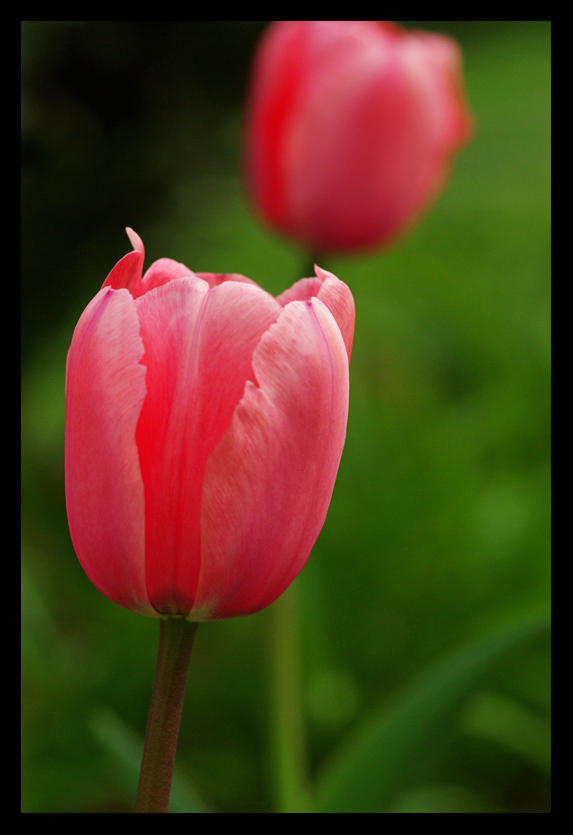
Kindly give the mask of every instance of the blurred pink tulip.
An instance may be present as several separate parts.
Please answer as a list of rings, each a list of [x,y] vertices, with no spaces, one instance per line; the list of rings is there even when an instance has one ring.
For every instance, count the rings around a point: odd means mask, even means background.
[[[103,594],[124,607],[150,616],[181,615],[194,622],[250,614],[272,603],[301,571],[324,523],[344,443],[348,409],[348,369],[354,326],[354,303],[348,287],[331,274],[316,267],[316,277],[302,280],[276,299],[247,278],[237,275],[196,274],[171,259],[157,260],[142,277],[144,250],[139,236],[127,230],[135,250],[120,260],[79,319],[69,351],[66,374],[66,500],[72,542],[86,573]]]
[[[357,250],[384,245],[406,230],[439,194],[448,176],[454,154],[470,139],[473,123],[464,98],[460,49],[452,37],[402,29],[390,21],[278,21],[271,25],[263,37],[255,57],[248,102],[246,133],[246,179],[252,200],[264,221],[316,251]]]

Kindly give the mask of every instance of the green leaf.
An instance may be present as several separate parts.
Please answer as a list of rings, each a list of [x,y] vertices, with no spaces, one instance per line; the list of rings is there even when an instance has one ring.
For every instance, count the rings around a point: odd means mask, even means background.
[[[549,632],[549,617],[545,617],[520,623],[465,646],[440,663],[392,707],[379,710],[337,754],[319,777],[314,812],[385,812],[399,790],[407,784],[412,767],[427,750],[465,697],[481,684],[485,675],[508,654],[530,640]]]
[[[512,751],[538,768],[548,776],[551,772],[551,742],[550,721],[548,717],[542,717],[518,700],[498,693],[479,692],[473,694],[464,710],[461,727],[464,733],[483,738]]]

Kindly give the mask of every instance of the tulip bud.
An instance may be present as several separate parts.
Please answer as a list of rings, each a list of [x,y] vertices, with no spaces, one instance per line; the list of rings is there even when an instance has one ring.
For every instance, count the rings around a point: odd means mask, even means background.
[[[245,148],[246,184],[256,210],[270,226],[316,251],[353,251],[385,245],[404,232],[436,198],[448,176],[454,154],[471,138],[472,120],[464,99],[460,49],[449,36],[404,30],[389,21],[277,21],[268,28],[255,55],[248,100]]]
[[[66,372],[66,500],[70,531],[75,551],[91,581],[110,599],[127,608],[151,616],[183,616],[192,622],[250,614],[272,603],[301,571],[324,523],[344,443],[348,410],[348,371],[354,324],[354,304],[346,284],[317,267],[316,277],[302,280],[277,299],[243,276],[194,273],[172,259],[157,260],[142,277],[144,250],[140,238],[128,229],[135,250],[120,260],[78,320],[69,351]]]

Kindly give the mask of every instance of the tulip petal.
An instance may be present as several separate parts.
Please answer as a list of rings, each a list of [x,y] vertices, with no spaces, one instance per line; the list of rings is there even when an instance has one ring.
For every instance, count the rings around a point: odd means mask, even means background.
[[[108,275],[102,287],[110,287],[114,289],[119,289],[123,288],[128,289],[133,296],[138,295],[140,290],[143,266],[145,254],[143,244],[140,237],[130,228],[125,229],[135,250],[127,254],[117,263]]]
[[[212,451],[230,425],[235,407],[242,397],[246,379],[255,379],[251,367],[253,352],[263,334],[278,317],[280,308],[275,299],[256,285],[230,281],[211,287],[201,278],[194,276],[173,280],[139,297],[136,304],[145,351],[148,392],[137,429],[137,441],[145,490],[146,522],[146,572],[149,597],[156,609],[164,614],[187,614],[194,604],[201,563],[200,507],[205,466]]]
[[[253,202],[265,222],[316,251],[361,250],[389,243],[411,225],[438,195],[451,169],[453,155],[472,137],[472,119],[465,99],[459,46],[450,37],[402,29],[391,21],[275,21],[266,31],[255,53],[249,90],[245,137],[245,174]]]
[[[197,275],[207,281],[210,287],[213,287],[225,282],[231,281],[241,283],[245,283],[257,286],[255,281],[240,274],[219,274],[199,272]]]
[[[258,57],[259,68],[257,85],[251,90],[247,123],[249,135],[246,145],[246,162],[250,185],[260,204],[264,215],[279,226],[288,225],[285,198],[287,188],[288,174],[284,169],[285,135],[288,131],[291,109],[296,112],[309,54],[304,28],[298,21],[282,21],[281,26],[281,38],[276,38],[272,28],[262,42]]]
[[[230,427],[210,457],[206,469],[201,520],[203,554],[195,607],[188,618],[200,621],[249,614],[273,602],[301,570],[324,523],[344,443],[348,408],[348,359],[341,333],[331,313],[318,298],[288,303],[276,323],[264,334],[252,360],[257,383],[248,381]]]
[[[186,277],[193,277],[194,273],[183,264],[172,259],[166,258],[161,258],[154,262],[145,273],[140,286],[134,296],[138,296],[156,287],[167,283],[177,278]]]
[[[316,278],[301,279],[277,297],[277,301],[283,306],[294,300],[308,300],[316,296],[323,302],[333,315],[341,331],[347,350],[349,362],[351,357],[355,320],[355,309],[353,297],[347,285],[331,273],[315,265]]]
[[[144,554],[144,492],[135,439],[136,424],[146,392],[145,369],[140,363],[143,347],[133,300],[127,290],[104,287],[84,310],[76,327],[68,355],[66,374],[66,498],[71,537],[78,557],[90,579],[107,597],[124,607],[154,616],[146,593]]]
[[[316,247],[336,250],[367,247],[378,241],[390,240],[414,222],[442,186],[451,165],[452,154],[469,136],[449,136],[453,110],[460,110],[461,93],[454,98],[452,84],[455,75],[449,59],[450,79],[442,65],[445,57],[441,41],[412,35],[372,22],[357,21],[349,25],[328,21],[310,29],[310,36],[328,45],[307,81],[305,102],[301,106],[306,118],[294,119],[286,168],[290,173],[287,202],[293,230]]]

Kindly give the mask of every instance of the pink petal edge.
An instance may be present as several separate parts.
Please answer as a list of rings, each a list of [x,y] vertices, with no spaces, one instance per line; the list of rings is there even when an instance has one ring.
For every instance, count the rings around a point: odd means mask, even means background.
[[[124,607],[154,616],[145,587],[144,519],[143,485],[135,437],[135,429],[146,392],[145,369],[140,363],[143,347],[133,300],[125,289],[115,290],[105,286],[87,306],[76,327],[68,354],[66,382],[66,499],[71,537],[78,557],[90,579],[109,598]]]

